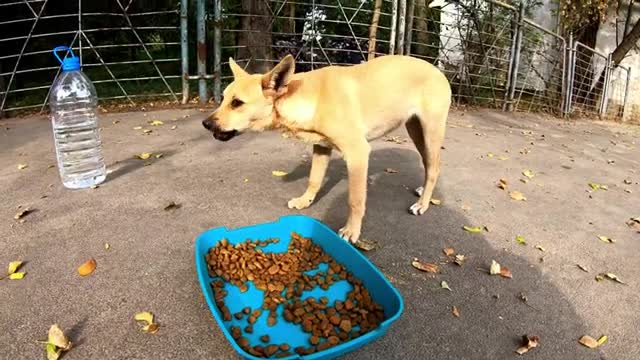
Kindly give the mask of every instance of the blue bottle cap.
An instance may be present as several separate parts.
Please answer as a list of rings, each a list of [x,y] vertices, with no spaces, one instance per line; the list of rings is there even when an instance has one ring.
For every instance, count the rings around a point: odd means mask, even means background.
[[[54,55],[62,65],[62,71],[74,71],[80,69],[80,59],[74,56],[72,49],[66,46],[59,46],[53,49]],[[64,57],[62,60],[57,53],[57,52],[62,50],[66,50],[72,55],[69,57]]]

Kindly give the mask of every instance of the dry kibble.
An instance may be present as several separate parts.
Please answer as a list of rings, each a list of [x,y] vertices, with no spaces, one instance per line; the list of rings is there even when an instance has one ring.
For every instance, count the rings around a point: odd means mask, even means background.
[[[291,233],[291,241],[286,252],[276,253],[266,252],[262,249],[269,244],[278,242],[278,238],[261,241],[248,240],[232,245],[225,239],[209,250],[206,256],[209,273],[218,278],[211,282],[216,303],[224,320],[229,321],[234,317],[238,320],[245,318],[249,325],[244,328],[244,333],[253,334],[253,327],[264,310],[269,310],[267,325],[271,327],[278,323],[276,311],[279,306],[284,306],[283,319],[290,323],[300,324],[304,331],[311,335],[311,347],[298,347],[294,351],[300,355],[308,355],[331,347],[362,335],[378,327],[384,319],[383,307],[373,301],[369,293],[362,283],[309,239],[303,237],[296,233]],[[252,311],[251,307],[245,307],[240,311],[232,315],[225,303],[228,292],[224,289],[227,283],[236,286],[242,292],[247,291],[251,282],[255,288],[264,292],[262,302]],[[243,337],[240,327],[235,326],[230,328],[231,334],[245,350],[257,357],[278,357],[289,352],[290,348],[288,344],[249,347],[248,339]],[[347,280],[353,289],[345,299],[336,300],[332,307],[329,298],[324,296],[318,298],[308,297],[301,301],[303,292],[318,288],[327,289],[335,282],[341,280]],[[321,262],[329,265],[327,271],[316,271]],[[259,338],[266,344],[271,340],[267,333]],[[311,270],[316,270],[312,276],[305,273]],[[321,338],[328,339],[321,343]]]

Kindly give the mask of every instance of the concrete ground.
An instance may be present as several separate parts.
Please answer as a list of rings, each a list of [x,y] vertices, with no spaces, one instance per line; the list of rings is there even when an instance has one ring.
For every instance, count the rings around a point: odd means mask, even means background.
[[[378,241],[383,247],[366,254],[401,292],[407,306],[403,315],[383,338],[344,358],[355,359],[513,359],[521,335],[539,335],[540,345],[522,357],[529,359],[639,359],[640,287],[640,233],[624,224],[629,218],[640,216],[640,129],[610,124],[564,121],[486,111],[455,112],[451,116],[442,159],[444,167],[434,196],[443,201],[419,218],[406,212],[415,199],[411,189],[419,185],[423,173],[413,144],[375,141],[371,158],[369,195],[363,237]],[[24,259],[24,280],[0,280],[0,348],[5,359],[44,359],[43,341],[50,325],[58,322],[76,344],[64,359],[237,359],[214,321],[202,297],[194,269],[194,239],[201,231],[218,226],[236,227],[273,220],[292,211],[286,208],[287,200],[304,192],[311,147],[281,138],[277,133],[245,134],[227,143],[216,142],[201,126],[203,114],[196,110],[106,114],[101,119],[104,154],[111,174],[100,188],[72,192],[63,188],[58,177],[49,121],[44,117],[0,120],[0,265],[5,268],[11,260]],[[343,225],[347,212],[346,169],[335,154],[318,202],[301,212],[317,218],[336,229]],[[410,265],[413,257],[430,262],[444,261],[445,246],[467,257],[462,267],[441,263],[441,275],[421,273]],[[161,329],[154,335],[141,332],[132,315],[144,310],[154,312]],[[577,342],[582,335],[608,336],[609,341],[596,349],[588,349]],[[493,259],[512,270],[513,279],[490,276],[486,272]],[[97,269],[88,277],[79,277],[75,269],[91,256],[97,260]],[[508,181],[508,189],[523,192],[527,201],[516,201],[495,185],[501,177]],[[36,209],[21,223],[13,218],[20,206]],[[616,274],[626,285],[594,278],[604,271]],[[141,152],[163,153],[163,157],[142,161],[132,157]],[[489,232],[469,234],[461,226],[488,226]],[[591,191],[588,182],[608,185],[608,190]],[[162,210],[171,200],[183,206],[175,211]],[[290,172],[284,179],[271,176],[272,169]],[[536,175],[526,183],[520,181],[528,168]],[[617,240],[612,244],[598,240],[600,234]],[[526,246],[515,242],[516,235],[525,236]],[[163,120],[163,126],[148,126],[150,120]],[[442,280],[448,283],[452,292],[439,288]],[[461,317],[452,316],[452,305],[458,307]],[[406,139],[404,128],[394,134]],[[147,136],[137,126],[153,130]],[[20,171],[17,164],[29,165]]]

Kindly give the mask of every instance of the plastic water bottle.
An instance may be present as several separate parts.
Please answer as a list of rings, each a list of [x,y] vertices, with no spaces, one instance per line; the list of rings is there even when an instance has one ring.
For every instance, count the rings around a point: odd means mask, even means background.
[[[72,49],[65,46],[58,46],[53,51],[54,55],[62,65],[62,71],[53,84],[50,95],[50,104],[51,116],[59,173],[64,186],[71,189],[78,189],[92,187],[102,183],[106,177],[106,169],[102,154],[97,115],[97,94],[94,86],[87,76],[81,72],[79,59],[74,56]],[[61,59],[57,52],[63,50],[68,51],[71,56]]]

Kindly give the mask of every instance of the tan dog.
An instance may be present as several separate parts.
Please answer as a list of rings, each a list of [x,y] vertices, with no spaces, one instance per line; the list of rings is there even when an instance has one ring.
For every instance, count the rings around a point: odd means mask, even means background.
[[[355,243],[359,238],[365,210],[368,163],[370,148],[369,142],[386,134],[404,124],[420,155],[425,169],[424,186],[415,190],[421,198],[408,209],[415,215],[420,215],[427,211],[439,173],[440,149],[444,139],[447,118],[451,100],[451,89],[448,81],[441,71],[428,62],[407,56],[383,56],[362,64],[344,67],[331,66],[308,72],[295,74],[295,61],[289,54],[267,74],[248,74],[230,58],[230,65],[235,80],[224,89],[224,98],[218,109],[203,121],[203,126],[212,132],[216,139],[226,141],[245,130],[281,129],[300,139],[313,144],[313,156],[308,186],[304,194],[287,202],[290,208],[302,209],[311,205],[322,184],[333,148],[341,152],[348,168],[348,200],[350,211],[346,225],[338,231],[344,239]]]

